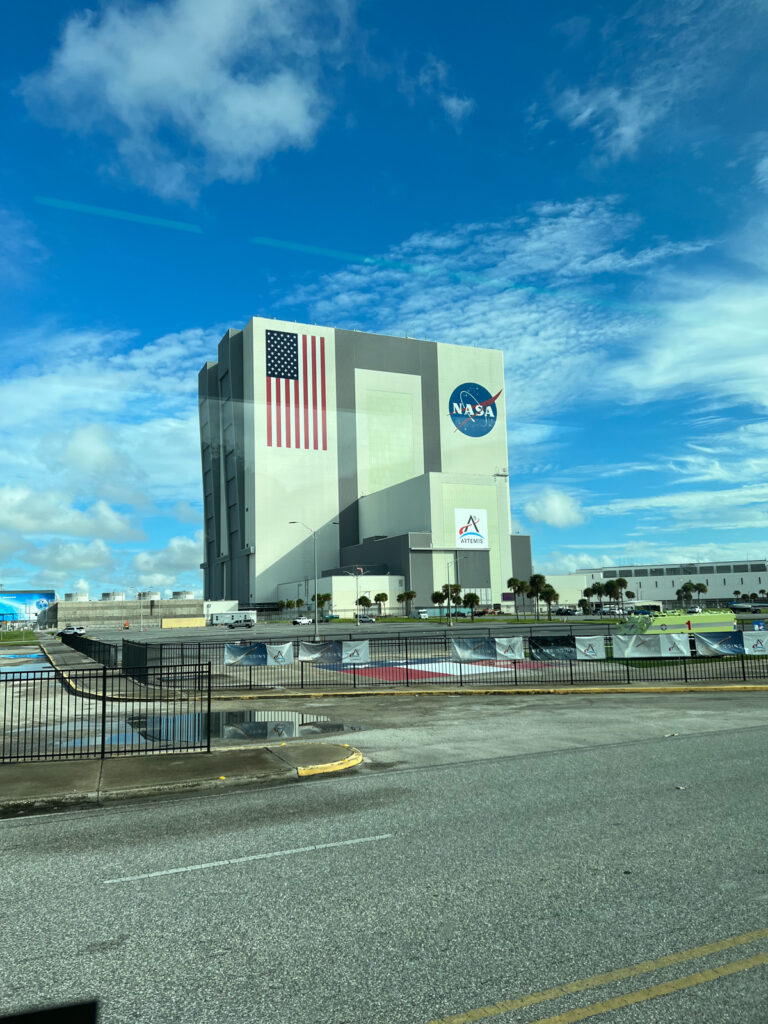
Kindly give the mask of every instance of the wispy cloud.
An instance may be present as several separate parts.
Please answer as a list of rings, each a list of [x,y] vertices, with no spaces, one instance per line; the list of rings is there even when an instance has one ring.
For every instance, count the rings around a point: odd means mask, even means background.
[[[33,266],[45,259],[46,251],[38,240],[32,227],[26,220],[4,209],[0,209],[0,288],[11,286],[17,287],[24,282]]]
[[[707,242],[659,240],[654,246],[629,244],[640,227],[640,218],[624,210],[616,196],[603,199],[584,198],[571,203],[538,203],[526,215],[492,223],[460,224],[445,232],[419,232],[365,265],[351,266],[322,278],[316,285],[296,291],[290,300],[309,305],[314,320],[396,334],[503,349],[509,386],[515,385],[515,420],[542,419],[559,403],[579,402],[602,386],[606,363],[615,363],[630,344],[648,336],[658,324],[656,305],[620,300],[612,286],[616,276],[641,280],[658,268],[699,251]]]
[[[430,55],[414,75],[410,75],[403,70],[400,74],[399,83],[400,91],[408,98],[409,102],[414,103],[418,95],[424,95],[436,99],[442,109],[455,126],[459,127],[464,120],[475,108],[475,101],[471,98],[461,96],[450,87],[450,69],[446,63]]]
[[[78,132],[98,132],[113,139],[116,160],[137,184],[162,197],[192,200],[202,184],[216,180],[245,181],[252,179],[260,162],[281,150],[311,145],[330,107],[320,83],[322,67],[339,53],[351,10],[344,0],[332,0],[330,4],[283,3],[278,0],[171,0],[139,6],[107,2],[98,13],[88,10],[70,17],[48,68],[24,79],[19,89],[35,114]]]
[[[754,23],[765,18],[765,7],[754,0],[672,0],[664,5],[633,5],[624,16],[612,16],[602,30],[605,42],[602,65],[587,85],[571,85],[558,91],[553,104],[555,112],[572,129],[586,129],[592,134],[598,156],[611,161],[633,156],[644,139],[676,109],[721,82],[735,62],[754,45]]]

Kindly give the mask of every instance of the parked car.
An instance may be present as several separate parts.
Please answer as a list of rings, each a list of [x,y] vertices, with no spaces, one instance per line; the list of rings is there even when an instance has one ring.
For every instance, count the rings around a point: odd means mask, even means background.
[[[556,608],[554,614],[561,616],[568,616],[575,615],[576,611],[572,608],[568,608],[560,607],[561,608]]]
[[[376,618],[368,615],[361,615],[357,618],[359,623],[376,623]]]
[[[313,624],[313,619],[309,617],[304,616],[300,616],[292,620],[294,625],[309,625]]]
[[[252,628],[255,624],[254,620],[249,618],[242,618],[228,623],[227,625],[229,629],[242,628]]]
[[[696,607],[687,608],[686,611],[687,614],[697,614],[702,612],[702,608],[698,606],[694,606]]]
[[[68,625],[56,634],[57,636],[78,635],[83,636],[86,632],[85,628],[81,626],[76,626]]]

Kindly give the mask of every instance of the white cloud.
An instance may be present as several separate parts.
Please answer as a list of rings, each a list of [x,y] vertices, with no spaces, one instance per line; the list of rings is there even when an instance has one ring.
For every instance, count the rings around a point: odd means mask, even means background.
[[[179,583],[179,579],[193,579],[199,583],[200,571],[199,567],[203,556],[203,532],[198,530],[193,538],[182,536],[173,537],[163,549],[152,551],[143,551],[134,556],[132,564],[140,582],[143,586],[160,587],[170,587]]]
[[[129,517],[118,512],[103,500],[98,500],[85,509],[76,508],[66,496],[52,491],[34,491],[24,486],[0,486],[0,528],[19,532],[25,535],[83,536],[121,540],[140,538],[142,534],[132,526]]]
[[[440,104],[453,122],[457,125],[475,109],[475,101],[470,98],[463,98],[459,96],[450,94],[441,94],[439,97]]]
[[[71,573],[96,569],[109,571],[113,567],[114,560],[112,552],[108,545],[101,539],[96,539],[89,542],[54,542],[39,546],[27,553],[26,559],[29,563],[43,567],[52,580],[56,581],[68,577]],[[75,589],[88,589],[87,584],[83,588],[76,585]],[[83,583],[82,578],[78,583]]]
[[[538,494],[525,503],[524,508],[525,515],[530,519],[536,522],[542,522],[555,527],[568,527],[582,523],[585,517],[584,512],[579,501],[567,493],[552,487],[546,487]]]
[[[201,185],[215,180],[244,181],[252,179],[260,162],[285,148],[311,146],[330,106],[320,87],[321,70],[339,50],[349,17],[345,0],[333,0],[328,4],[274,0],[169,0],[140,6],[107,1],[98,14],[90,9],[71,16],[48,68],[24,79],[20,88],[33,112],[81,133],[99,131],[112,138],[120,161],[136,183],[163,197],[192,199]]]

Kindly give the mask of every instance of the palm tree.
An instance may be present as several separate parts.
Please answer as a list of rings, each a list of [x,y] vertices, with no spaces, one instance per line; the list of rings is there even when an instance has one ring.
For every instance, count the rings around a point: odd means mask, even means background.
[[[545,583],[540,592],[540,597],[547,604],[548,620],[551,621],[551,606],[559,600],[559,595],[551,584]]]
[[[620,594],[620,589],[618,585],[618,580],[611,579],[605,582],[603,586],[603,592],[609,599],[615,602],[618,601]]]
[[[442,619],[442,606],[446,599],[447,595],[442,591],[436,591],[432,593],[431,598],[432,603],[439,606],[439,614]]]
[[[479,596],[473,592],[468,592],[463,595],[462,603],[464,607],[468,607],[470,609],[472,622],[474,620],[474,612],[475,608],[480,602]]]
[[[289,609],[293,609],[296,607],[296,603],[294,599],[290,599],[286,601],[286,607]]]
[[[695,583],[695,590],[698,596],[700,597],[707,592],[708,588],[706,584],[700,583]]]
[[[629,600],[633,600],[636,596],[635,592],[634,592],[630,590],[626,590],[626,595],[625,595]]]
[[[584,597],[578,600],[578,606],[584,614],[588,613],[590,609],[590,603],[588,598]]]
[[[528,584],[528,595],[534,599],[535,609],[535,617],[537,622],[539,617],[539,598],[543,588],[546,584],[546,577],[542,574],[533,574],[530,578]]]
[[[583,599],[581,600],[586,600],[587,608],[588,609],[582,608],[586,615],[587,609],[591,610],[591,599],[594,595],[594,590],[590,587],[583,589]],[[581,608],[581,601],[579,601],[579,605]]]
[[[302,608],[304,604],[304,600],[301,598],[297,598],[295,602],[295,604],[296,608],[300,609]]]
[[[751,592],[749,596],[751,601],[757,601],[759,595],[755,592]]]
[[[315,605],[317,612],[317,617],[319,622],[323,617],[323,611],[325,604],[332,599],[332,593],[319,593],[316,595],[312,594],[312,601]]]
[[[621,605],[622,611],[623,613],[624,601],[624,596],[623,592],[627,589],[628,583],[626,579],[622,577],[619,577],[615,580],[616,586],[618,589],[618,595]]]
[[[371,600],[367,595],[363,595],[356,600],[357,605],[362,608],[366,610],[371,607],[373,602]]]
[[[693,582],[689,580],[682,585],[681,589],[684,594],[686,602],[690,602],[691,598],[696,586]]]
[[[374,595],[374,600],[378,605],[378,612],[380,619],[382,615],[382,605],[388,601],[388,594],[383,592]]]
[[[512,591],[514,599],[516,617],[519,621],[519,615],[517,599],[519,595],[523,593],[526,585],[524,581],[522,581],[515,577],[510,577],[507,581],[508,588]]]
[[[448,613],[450,618],[450,609],[452,603],[454,608],[458,607],[461,592],[461,588],[459,584],[453,584],[447,583],[442,586],[442,591],[448,602]]]
[[[597,598],[602,607],[602,598],[605,593],[605,587],[603,583],[598,581],[592,583],[591,587],[594,597]]]
[[[405,592],[405,597],[407,608],[406,614],[410,617],[411,611],[411,603],[417,595],[415,591],[409,590]]]
[[[406,602],[406,597],[405,593],[401,593],[397,595],[396,599],[398,603],[401,607],[401,613],[402,611],[402,605]]]

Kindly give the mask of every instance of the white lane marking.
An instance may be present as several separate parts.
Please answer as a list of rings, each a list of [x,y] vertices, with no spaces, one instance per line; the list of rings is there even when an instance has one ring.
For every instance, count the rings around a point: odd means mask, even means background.
[[[200,870],[217,867],[244,863],[257,860],[291,855],[342,846],[358,844],[392,838],[393,834],[379,835],[322,844],[317,844],[304,847],[223,860],[129,876],[104,880],[103,884],[112,884]]]

